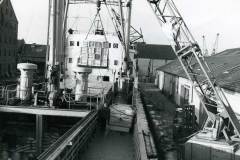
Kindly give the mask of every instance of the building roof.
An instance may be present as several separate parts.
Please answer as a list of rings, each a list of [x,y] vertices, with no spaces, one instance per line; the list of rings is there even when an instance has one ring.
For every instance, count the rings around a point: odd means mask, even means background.
[[[227,49],[215,55],[212,56],[231,56],[229,55],[233,56],[231,55],[236,55],[240,56],[240,48],[234,48],[230,49]]]
[[[176,58],[175,54],[171,46],[169,45],[160,45],[152,44],[138,43],[136,47],[137,51],[137,58],[154,59],[155,59],[172,60]]]
[[[215,55],[208,57],[205,58],[207,62],[207,63],[214,74],[215,78],[216,78],[218,83],[221,87],[229,90],[234,91],[240,92],[240,48],[237,48],[233,49],[228,49]],[[162,66],[156,69],[171,74],[175,75],[180,77],[187,78],[187,77],[178,60],[174,60],[166,65]],[[198,65],[194,66],[193,64],[194,68],[198,68],[199,66]]]

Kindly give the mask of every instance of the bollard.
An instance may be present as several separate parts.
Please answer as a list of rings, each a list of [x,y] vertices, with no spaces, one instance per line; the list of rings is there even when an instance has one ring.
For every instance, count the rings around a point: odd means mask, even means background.
[[[21,73],[21,75],[19,79],[19,83],[17,87],[17,97],[22,100],[29,100],[31,98],[32,92],[33,75],[33,71],[37,69],[37,65],[29,63],[20,63],[17,65],[17,69],[19,69]]]
[[[89,68],[78,67],[74,69],[75,74],[76,74],[75,78],[76,82],[75,91],[75,99],[76,101],[81,100],[82,97],[87,94],[88,84],[88,75],[93,71],[91,70],[93,69]]]

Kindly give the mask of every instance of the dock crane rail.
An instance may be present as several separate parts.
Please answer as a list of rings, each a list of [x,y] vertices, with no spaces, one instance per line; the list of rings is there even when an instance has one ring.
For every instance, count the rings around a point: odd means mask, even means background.
[[[180,63],[188,78],[191,82],[194,88],[199,94],[200,101],[208,116],[207,120],[203,128],[203,132],[200,134],[199,138],[214,140],[218,139],[220,133],[224,133],[223,134],[227,142],[232,141],[239,141],[240,131],[240,125],[238,120],[232,108],[220,87],[218,85],[214,76],[213,72],[210,67],[205,60],[201,50],[197,42],[190,31],[181,15],[178,10],[173,0],[147,0],[155,15],[163,29],[168,29],[170,34],[167,35],[170,41],[172,47]]]

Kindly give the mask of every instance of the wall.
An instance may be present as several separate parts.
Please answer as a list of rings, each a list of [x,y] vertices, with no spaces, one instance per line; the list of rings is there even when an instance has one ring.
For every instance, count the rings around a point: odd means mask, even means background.
[[[178,94],[179,96],[176,97],[175,102],[179,105],[181,105],[181,98],[183,98],[181,94],[182,92],[183,94],[183,87],[188,88],[189,90],[189,95],[188,102],[190,105],[194,105],[195,107],[195,114],[197,118],[197,122],[201,125],[203,123],[205,115],[204,117],[205,112],[204,114],[204,109],[202,108],[200,104],[200,100],[198,95],[198,91],[197,91],[194,89],[192,84],[191,81],[185,78],[179,77],[179,81]]]
[[[183,101],[184,97],[183,92],[184,94],[184,90],[188,90],[189,92],[187,100],[190,105],[194,105],[195,107],[195,112],[197,119],[197,121],[201,124],[203,120],[199,117],[203,117],[204,111],[201,107],[200,104],[200,100],[199,100],[197,92],[194,90],[191,83],[188,79],[180,77],[170,74],[166,73],[162,71],[158,70],[157,72],[158,80],[158,86],[161,91],[166,95],[170,97],[176,104],[180,106],[184,103]]]
[[[139,73],[138,71],[139,77],[140,79],[144,79],[147,75],[148,77],[148,73],[149,63],[150,59],[140,58],[138,58],[138,65]],[[153,74],[154,78],[156,74],[156,69],[159,67],[164,65],[170,62],[170,60],[166,60],[152,59],[152,64],[150,70],[150,71],[154,73]]]

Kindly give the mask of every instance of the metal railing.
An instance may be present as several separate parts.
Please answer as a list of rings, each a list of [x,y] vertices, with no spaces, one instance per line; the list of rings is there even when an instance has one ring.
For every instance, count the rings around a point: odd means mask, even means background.
[[[103,100],[103,95],[101,94],[92,94],[88,93],[84,94],[79,94],[65,93],[63,97],[64,97],[65,102],[67,103],[68,109],[72,109],[72,105],[77,104],[84,104],[88,106],[89,106],[89,110],[92,110],[92,107],[95,106],[97,110],[101,104],[100,105],[102,98]],[[80,97],[79,100],[75,100],[75,97],[78,96]],[[96,101],[96,102],[93,101],[97,100]]]
[[[92,111],[86,117],[82,119],[69,130],[61,137],[46,150],[40,155],[37,158],[37,160],[60,160],[58,159],[65,160],[75,160],[79,159],[80,152],[83,148],[91,136],[95,129],[95,127],[97,123],[97,111]]]
[[[63,92],[63,98],[65,102],[67,110],[68,109],[73,109],[73,107],[72,106],[81,104],[87,106],[89,106],[89,110],[91,110],[94,108],[98,109],[103,105],[105,100],[106,100],[108,95],[107,88],[99,87],[88,87],[87,92],[86,94],[81,94],[67,93]],[[20,90],[17,85],[18,84],[13,84],[15,85],[0,86],[0,96],[1,104],[4,105],[8,105],[11,103],[12,105],[19,104],[23,104],[23,102],[20,98],[20,97],[26,90]],[[47,102],[47,100],[46,83],[45,82],[41,83],[34,83],[31,91],[32,95],[31,99],[33,97],[37,99],[39,95],[45,95],[46,97],[45,101]],[[33,101],[29,101],[30,105],[35,105],[35,101],[34,104],[31,102]],[[76,96],[80,97],[79,100],[75,100]],[[111,87],[110,90],[108,91],[111,91]]]
[[[14,85],[0,86],[0,97],[3,101],[3,103],[7,105],[8,104],[10,100],[17,99],[18,95],[17,94],[17,86],[15,83]]]

